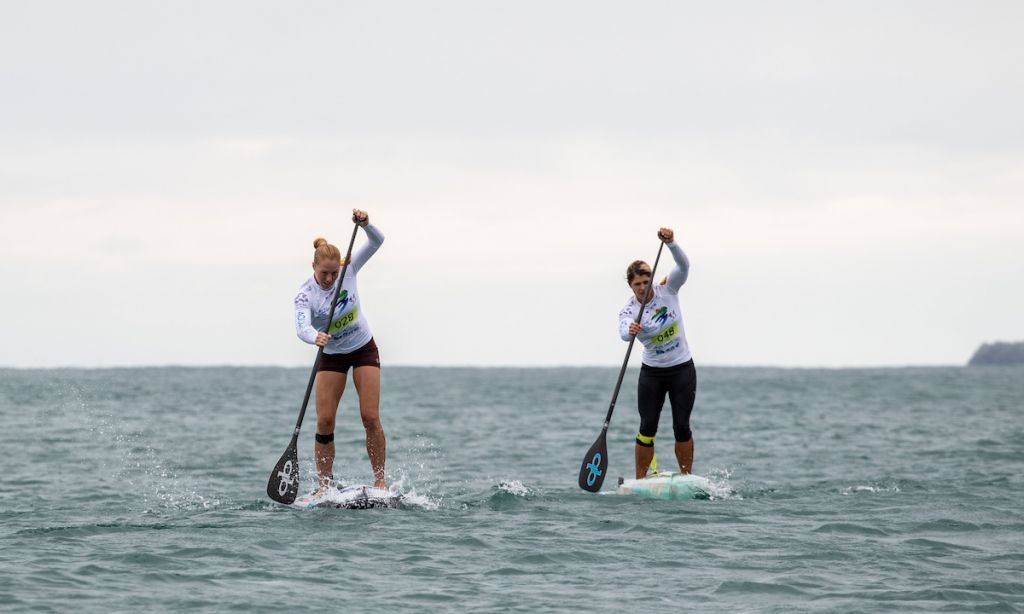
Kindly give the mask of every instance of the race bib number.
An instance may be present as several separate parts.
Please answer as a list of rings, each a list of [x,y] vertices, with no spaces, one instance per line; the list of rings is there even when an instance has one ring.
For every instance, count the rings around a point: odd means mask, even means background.
[[[353,309],[333,321],[328,331],[332,334],[341,330],[355,321],[358,315],[358,309]]]
[[[652,336],[651,340],[654,345],[661,345],[670,341],[678,335],[679,330],[678,321],[676,321]]]

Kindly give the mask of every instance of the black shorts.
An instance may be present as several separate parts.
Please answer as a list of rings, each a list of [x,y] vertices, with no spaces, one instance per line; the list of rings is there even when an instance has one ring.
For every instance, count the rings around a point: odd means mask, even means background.
[[[331,354],[324,352],[321,356],[316,372],[325,371],[347,373],[350,368],[369,366],[380,368],[380,362],[378,348],[372,337],[366,344],[350,353]]]
[[[652,438],[656,435],[661,412],[667,393],[672,409],[674,437],[677,442],[690,441],[692,434],[689,427],[689,419],[694,405],[696,389],[696,371],[692,359],[684,363],[676,366],[660,368],[642,365],[638,383],[638,408],[641,420],[638,433],[646,438]],[[639,445],[653,445],[642,442],[638,439]]]

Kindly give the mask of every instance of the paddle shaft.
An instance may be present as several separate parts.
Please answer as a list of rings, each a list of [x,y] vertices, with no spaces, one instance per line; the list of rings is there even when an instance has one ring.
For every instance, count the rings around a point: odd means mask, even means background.
[[[289,505],[295,501],[298,489],[299,470],[297,452],[298,437],[323,353],[325,347],[319,347],[296,424],[289,444],[275,466],[268,480],[267,493],[272,500]],[[348,265],[351,260],[351,254],[359,225],[354,218],[356,222],[337,284],[331,303],[326,332],[330,331],[334,315]]]
[[[359,223],[356,222],[353,230],[339,278],[337,282],[337,287],[332,300],[327,322],[327,331],[331,330],[330,329],[346,271],[351,259],[351,254],[359,227]],[[306,411],[318,370],[318,367],[324,350],[324,346],[320,346],[312,369],[296,424],[293,434],[293,441],[297,440]]]
[[[617,381],[603,427],[602,436],[607,432],[624,376],[626,370],[628,365],[629,358],[637,336],[633,335],[630,340],[627,349],[618,377]],[[642,318],[644,310],[653,291],[656,270],[660,259],[665,242],[662,241],[657,254],[655,262],[652,268],[651,279],[649,283],[639,310],[634,322],[639,323]]]
[[[587,452],[581,465],[578,479],[578,483],[581,489],[591,492],[598,492],[603,484],[608,468],[607,433],[631,352],[636,339],[635,333],[630,339],[626,354],[621,367],[602,430],[592,446]],[[662,240],[651,274],[651,278],[634,322],[640,322],[649,299],[653,292],[653,287],[656,271],[664,245]]]

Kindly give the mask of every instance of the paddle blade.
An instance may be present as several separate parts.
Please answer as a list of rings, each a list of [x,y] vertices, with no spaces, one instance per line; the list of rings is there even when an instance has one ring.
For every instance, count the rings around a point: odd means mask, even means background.
[[[579,475],[579,485],[581,489],[591,492],[598,492],[601,488],[608,469],[608,458],[606,442],[606,432],[602,430],[602,433],[587,452],[582,463]]]
[[[297,438],[293,437],[289,445],[275,467],[269,479],[267,487],[267,494],[273,500],[283,504],[291,504],[296,500],[299,487],[299,470],[297,454]]]

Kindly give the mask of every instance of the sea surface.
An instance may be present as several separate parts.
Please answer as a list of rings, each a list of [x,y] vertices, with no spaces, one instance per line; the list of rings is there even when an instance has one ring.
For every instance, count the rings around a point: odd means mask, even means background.
[[[386,368],[382,374],[382,419],[388,436],[388,480],[407,495],[403,509],[303,511],[275,504],[264,495],[269,473],[289,442],[309,369],[255,368],[179,368],[75,370],[0,370],[0,610],[30,612],[284,612],[288,611],[619,612],[1024,612],[1024,368],[826,370],[698,367],[699,391],[692,421],[696,447],[695,470],[716,483],[711,500],[663,501],[612,495],[616,477],[632,474],[636,370],[628,371],[609,434],[610,476],[601,495],[583,492],[575,485],[582,457],[600,430],[617,374],[617,368],[498,369]],[[351,382],[338,416],[336,476],[345,483],[365,483],[371,477]],[[299,441],[304,491],[313,485],[311,454],[315,420],[310,410]],[[671,418],[666,408],[657,447],[663,467],[671,460]]]

